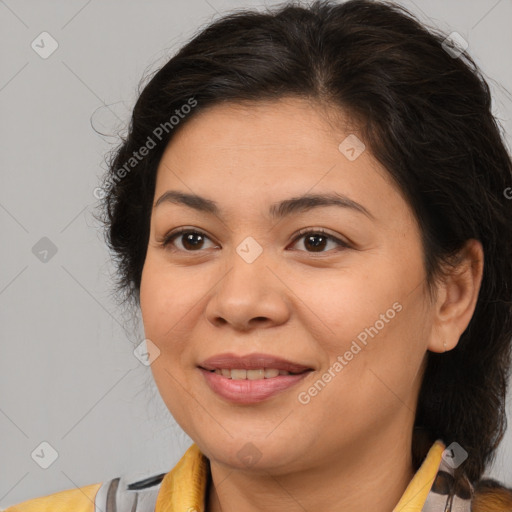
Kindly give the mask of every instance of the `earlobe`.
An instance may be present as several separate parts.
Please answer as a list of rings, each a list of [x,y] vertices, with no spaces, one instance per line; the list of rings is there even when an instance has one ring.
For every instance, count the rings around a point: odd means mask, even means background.
[[[432,334],[428,349],[433,352],[443,353],[456,347],[462,334],[469,324],[475,309],[481,284],[483,273],[484,257],[482,245],[478,240],[470,239],[466,243],[457,256],[457,264],[445,270],[445,275],[439,279],[438,291],[433,311],[433,325]]]

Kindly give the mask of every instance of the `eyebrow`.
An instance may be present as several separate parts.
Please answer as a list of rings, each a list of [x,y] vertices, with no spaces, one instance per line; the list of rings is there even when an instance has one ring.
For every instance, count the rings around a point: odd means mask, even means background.
[[[376,218],[363,206],[344,195],[332,192],[323,194],[307,194],[290,198],[279,202],[274,203],[270,206],[269,211],[271,218],[280,219],[295,213],[301,213],[315,208],[332,206],[336,206],[350,209],[363,214],[373,220]],[[198,195],[173,190],[169,190],[159,197],[152,208],[156,209],[161,203],[169,203],[183,205],[198,211],[212,214],[221,217],[221,210],[218,204],[214,201]]]

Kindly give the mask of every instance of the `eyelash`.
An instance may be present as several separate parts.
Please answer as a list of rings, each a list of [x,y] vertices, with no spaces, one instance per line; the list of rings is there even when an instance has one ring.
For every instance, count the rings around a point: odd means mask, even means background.
[[[330,241],[333,241],[340,246],[333,251],[337,251],[343,248],[350,248],[349,244],[328,233],[323,228],[316,229],[304,228],[298,232],[292,242],[294,244],[306,235],[320,235],[326,238]],[[187,228],[182,228],[177,231],[166,235],[160,244],[163,247],[169,249],[170,244],[181,235],[191,233],[200,235],[211,240],[206,234],[198,230]],[[312,251],[299,251],[302,252],[306,252],[310,254],[323,254],[331,252],[332,250],[327,251],[321,251],[316,253]],[[174,248],[171,250],[175,250],[188,253],[201,252],[201,250],[195,251],[190,251]]]

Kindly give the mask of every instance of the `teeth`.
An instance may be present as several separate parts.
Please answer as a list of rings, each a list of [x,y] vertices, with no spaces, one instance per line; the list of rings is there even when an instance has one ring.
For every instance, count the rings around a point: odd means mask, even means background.
[[[263,368],[259,369],[254,369],[250,370],[240,369],[217,369],[213,372],[233,380],[256,380],[272,378],[276,377],[279,375],[291,375],[289,371],[280,370],[272,368]]]
[[[256,369],[254,370],[247,370],[247,379],[249,380],[253,380],[264,379],[265,377],[265,370],[263,369]]]
[[[247,370],[243,369],[235,369],[231,370],[231,379],[236,380],[243,380],[247,378]]]

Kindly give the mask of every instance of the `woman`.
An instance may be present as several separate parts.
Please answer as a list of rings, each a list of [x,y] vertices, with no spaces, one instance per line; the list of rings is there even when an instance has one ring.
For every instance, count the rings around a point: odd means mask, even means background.
[[[512,492],[498,482],[482,478],[505,431],[505,404],[512,332],[512,203],[506,193],[512,185],[512,163],[491,110],[490,90],[475,64],[454,39],[426,29],[401,7],[379,2],[352,0],[340,5],[318,1],[308,8],[290,5],[266,13],[242,12],[225,17],[208,26],[163,66],[146,85],[135,106],[128,136],[113,155],[105,181],[104,224],[119,270],[118,292],[142,310],[149,363],[164,402],[194,443],[172,471],[133,483],[122,478],[25,502],[7,511],[279,511],[498,511],[512,510]]]

